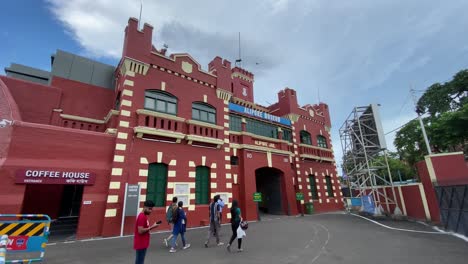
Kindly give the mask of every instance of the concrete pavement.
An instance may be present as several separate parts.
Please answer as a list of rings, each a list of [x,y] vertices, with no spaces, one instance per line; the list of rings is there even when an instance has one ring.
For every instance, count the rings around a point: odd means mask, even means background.
[[[255,263],[348,263],[377,263],[382,264],[409,263],[413,264],[448,263],[466,263],[468,256],[468,243],[458,238],[446,234],[436,233],[430,228],[417,223],[405,222],[381,221],[387,228],[355,216],[343,214],[324,214],[301,217],[265,216],[260,223],[250,223],[243,244],[244,251],[240,253],[228,253],[225,246],[217,247],[213,242],[210,248],[205,248],[204,244],[207,228],[201,228],[187,231],[186,238],[192,246],[189,250],[180,250],[172,255],[162,242],[167,233],[152,234],[151,243],[146,259],[146,263],[240,263],[246,264]],[[132,247],[133,237],[125,237],[92,241],[78,241],[71,243],[59,243],[47,246],[45,263],[67,263],[71,264],[88,263],[134,263],[134,253]],[[222,226],[222,240],[226,243],[231,234],[230,226]],[[401,231],[397,228],[415,230],[423,232]],[[237,246],[235,242],[232,248]]]

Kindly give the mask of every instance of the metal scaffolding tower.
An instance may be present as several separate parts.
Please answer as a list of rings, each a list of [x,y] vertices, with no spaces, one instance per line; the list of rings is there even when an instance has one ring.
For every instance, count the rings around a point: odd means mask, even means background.
[[[348,176],[350,183],[350,192],[353,193],[353,189],[358,191],[357,197],[362,197],[366,195],[371,195],[375,204],[374,215],[382,215],[384,205],[391,215],[390,208],[391,203],[395,205],[394,215],[401,215],[401,211],[394,199],[391,199],[387,194],[385,187],[390,187],[394,198],[396,197],[391,174],[388,164],[386,143],[379,114],[379,105],[373,104],[367,106],[355,107],[342,126],[339,130],[343,153],[343,168]],[[379,171],[386,171],[386,173],[379,173]]]

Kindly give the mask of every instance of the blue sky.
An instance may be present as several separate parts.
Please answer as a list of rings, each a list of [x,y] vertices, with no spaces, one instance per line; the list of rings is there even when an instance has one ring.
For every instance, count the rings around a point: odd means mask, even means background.
[[[388,132],[415,117],[408,92],[410,85],[417,89],[423,89],[435,82],[446,82],[459,70],[468,68],[468,17],[465,13],[468,8],[468,1],[462,0],[439,1],[427,0],[358,0],[340,1],[318,0],[299,0],[177,1],[143,0],[143,20],[155,27],[153,42],[158,48],[165,44],[169,44],[169,53],[188,52],[205,67],[211,59],[218,55],[234,62],[237,55],[237,33],[241,31],[244,67],[255,74],[255,102],[265,105],[276,102],[276,91],[289,87],[297,90],[300,104],[316,103],[320,92],[320,100],[329,104],[333,123],[332,129],[334,150],[339,157],[341,152],[338,130],[354,106],[380,103],[384,129]],[[140,1],[81,0],[7,1],[2,3],[0,55],[0,68],[5,68],[11,61],[50,70],[50,56],[58,48],[93,58],[109,64],[116,64],[122,48],[123,31],[129,17],[139,15]],[[392,145],[393,133],[387,136],[388,145]]]

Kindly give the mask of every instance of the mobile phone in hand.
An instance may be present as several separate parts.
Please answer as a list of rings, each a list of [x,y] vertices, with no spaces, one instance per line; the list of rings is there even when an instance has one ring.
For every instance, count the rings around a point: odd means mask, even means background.
[[[155,223],[158,224],[158,225],[162,223],[162,221],[160,220]]]

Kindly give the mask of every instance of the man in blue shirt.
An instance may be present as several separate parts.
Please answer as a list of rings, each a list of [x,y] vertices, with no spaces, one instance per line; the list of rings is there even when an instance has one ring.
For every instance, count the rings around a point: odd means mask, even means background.
[[[222,212],[223,208],[225,205],[224,201],[223,200],[220,196],[221,195],[217,195],[218,197],[219,213],[219,226],[220,224],[219,229],[220,229],[222,223],[223,217]]]
[[[217,245],[220,246],[224,245],[224,243],[220,241],[219,234],[220,216],[219,218],[220,212],[220,206],[218,203],[219,195],[217,195],[213,197],[213,201],[209,206],[209,213],[210,225],[208,233],[206,242],[205,243],[205,247],[208,247],[208,245],[212,236],[215,236]]]

